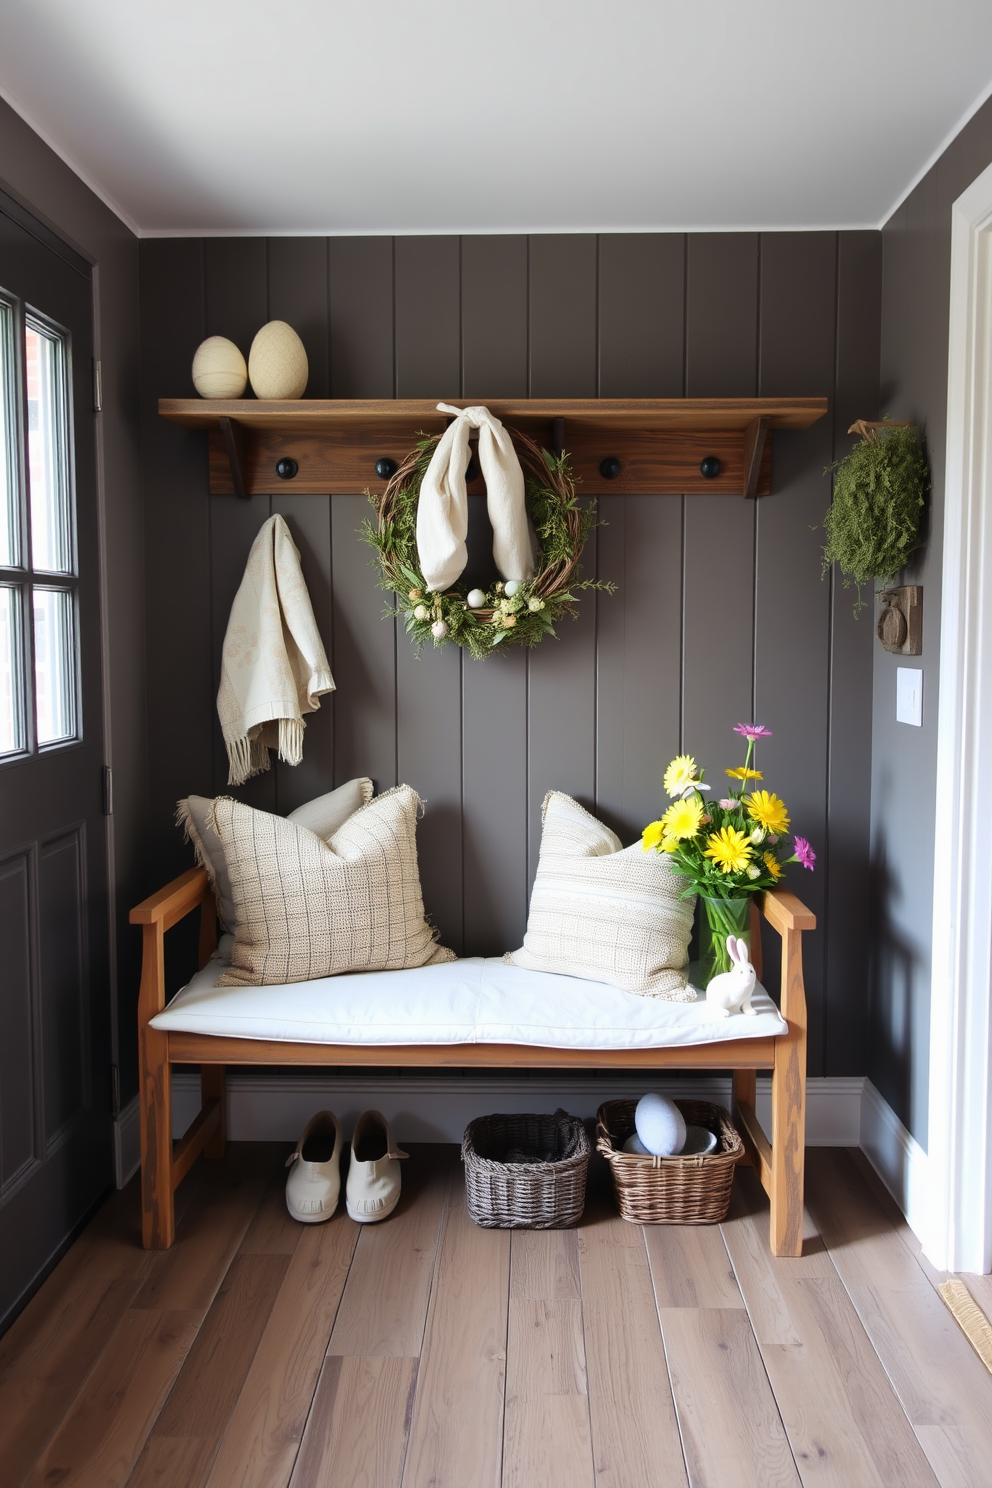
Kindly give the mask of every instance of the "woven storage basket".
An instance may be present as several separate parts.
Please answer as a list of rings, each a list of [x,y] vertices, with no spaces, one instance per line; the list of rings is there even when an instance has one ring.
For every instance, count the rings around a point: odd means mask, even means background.
[[[462,1146],[468,1214],[475,1223],[484,1227],[545,1229],[574,1225],[582,1215],[591,1145],[582,1122],[560,1109],[553,1114],[495,1114],[474,1119],[465,1130]],[[514,1148],[529,1152],[556,1152],[556,1160],[509,1164],[501,1159]]]
[[[744,1152],[743,1144],[725,1108],[707,1102],[679,1099],[675,1103],[688,1123],[705,1127],[719,1135],[719,1146],[713,1154],[665,1157],[646,1156],[622,1152],[623,1143],[635,1132],[634,1117],[637,1101],[619,1100],[604,1103],[597,1112],[597,1147],[611,1167],[619,1210],[623,1219],[636,1223],[702,1224],[721,1221],[728,1211],[735,1165]]]

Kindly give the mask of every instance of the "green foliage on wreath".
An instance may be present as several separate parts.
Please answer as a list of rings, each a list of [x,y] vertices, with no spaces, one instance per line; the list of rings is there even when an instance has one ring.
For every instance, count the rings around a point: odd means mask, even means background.
[[[581,578],[577,562],[590,531],[599,524],[593,508],[576,500],[567,455],[558,457],[545,450],[539,451],[548,472],[546,481],[534,475],[535,461],[523,460],[526,504],[538,542],[534,579],[520,583],[513,595],[507,595],[504,581],[496,581],[485,593],[485,606],[469,609],[466,594],[457,587],[442,593],[428,593],[420,568],[416,539],[417,511],[421,484],[439,436],[423,436],[381,499],[369,494],[380,520],[363,522],[362,536],[376,552],[381,588],[396,596],[396,607],[387,606],[386,616],[403,615],[406,631],[419,649],[428,642],[437,649],[454,642],[479,660],[511,645],[534,647],[547,635],[556,636],[555,624],[564,617],[577,617],[577,594],[583,590],[615,591],[613,582]]]
[[[931,479],[927,456],[914,427],[876,427],[873,436],[863,437],[842,460],[826,468],[825,473],[833,473],[833,499],[822,526],[827,539],[823,551],[824,575],[834,561],[839,564],[846,588],[856,583],[858,591],[855,613],[864,607],[860,587],[877,579],[889,584],[919,546],[922,514]]]

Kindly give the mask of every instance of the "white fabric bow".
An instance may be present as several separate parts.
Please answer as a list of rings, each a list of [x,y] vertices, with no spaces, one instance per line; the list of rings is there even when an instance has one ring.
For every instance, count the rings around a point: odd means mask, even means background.
[[[429,592],[449,589],[458,579],[467,564],[468,503],[465,476],[469,461],[469,432],[474,428],[479,429],[478,455],[487,490],[487,508],[494,535],[493,554],[497,568],[505,579],[521,581],[534,576],[534,544],[524,498],[524,478],[512,441],[500,421],[483,406],[461,409],[440,402],[437,410],[455,417],[438,442],[421,485],[417,518],[417,546],[421,569]]]

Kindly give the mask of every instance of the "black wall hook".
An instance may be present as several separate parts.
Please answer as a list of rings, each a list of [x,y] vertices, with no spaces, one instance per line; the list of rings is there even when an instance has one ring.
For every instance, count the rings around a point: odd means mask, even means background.
[[[276,463],[275,469],[277,475],[280,479],[287,480],[293,479],[298,474],[298,462],[291,457],[282,457]]]
[[[617,456],[611,456],[603,459],[600,464],[599,468],[600,472],[604,479],[612,480],[618,477],[622,469],[622,462]]]
[[[714,455],[708,455],[701,461],[699,469],[704,478],[711,479],[717,477],[721,472],[722,467],[720,459]]]
[[[375,462],[375,473],[379,478],[388,480],[394,475],[398,467],[396,461],[387,457],[382,457]]]

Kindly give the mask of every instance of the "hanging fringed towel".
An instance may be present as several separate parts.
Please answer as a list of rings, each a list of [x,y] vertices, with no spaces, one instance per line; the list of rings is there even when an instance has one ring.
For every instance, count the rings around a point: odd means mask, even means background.
[[[524,477],[510,437],[499,420],[482,406],[461,409],[440,403],[437,410],[455,417],[437,444],[421,484],[417,516],[417,546],[421,570],[429,591],[443,591],[454,585],[467,564],[468,502],[465,477],[469,461],[469,430],[479,429],[478,454],[487,490],[487,508],[494,535],[493,550],[496,567],[505,579],[520,581],[531,578],[534,571],[534,543],[525,505]]]
[[[304,721],[302,715],[319,709],[319,697],[335,688],[300,565],[299,555],[285,520],[277,514],[263,523],[249,553],[245,573],[233,603],[223,647],[217,707],[229,760],[229,785],[238,785],[270,766],[269,749],[278,749],[279,758],[294,766],[302,759]]]

